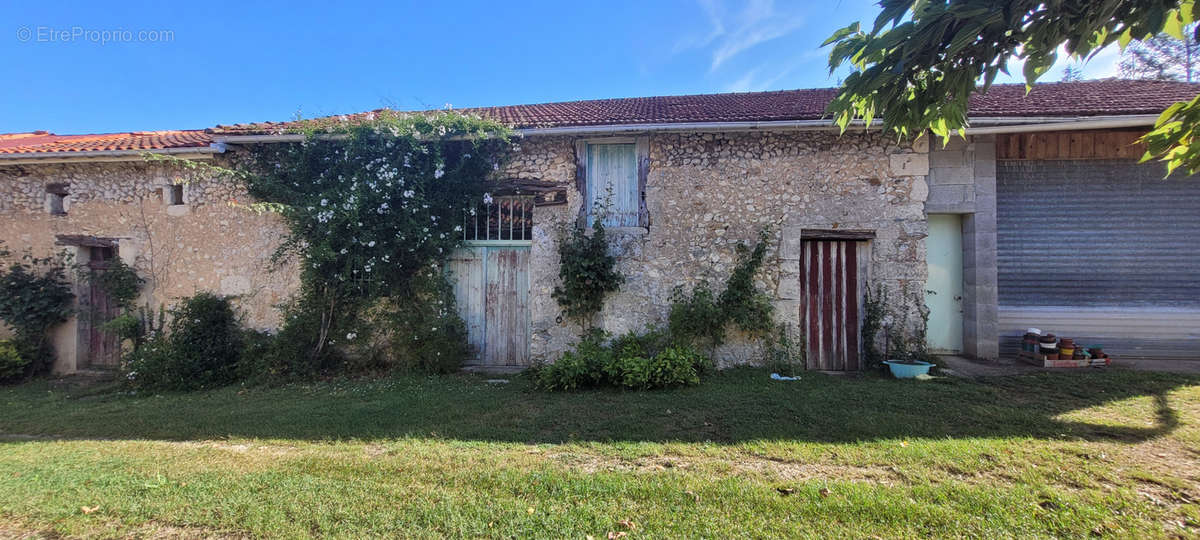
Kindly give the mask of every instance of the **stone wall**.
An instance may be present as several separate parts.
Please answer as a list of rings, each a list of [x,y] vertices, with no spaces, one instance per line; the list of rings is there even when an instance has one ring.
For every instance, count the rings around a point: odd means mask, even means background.
[[[609,229],[621,271],[628,278],[621,290],[610,297],[599,319],[604,328],[615,333],[634,331],[666,321],[672,291],[677,285],[688,289],[705,280],[720,288],[735,264],[737,244],[754,242],[761,228],[770,228],[772,244],[764,270],[758,277],[759,286],[774,297],[780,322],[798,325],[800,294],[800,229],[871,229],[877,236],[870,244],[869,280],[893,291],[892,298],[920,298],[926,274],[923,238],[928,230],[923,207],[927,195],[928,145],[900,146],[888,137],[858,133],[841,136],[827,132],[742,132],[703,134],[659,134],[650,136],[650,169],[645,192],[651,227]],[[537,179],[569,186],[567,205],[538,208],[536,213],[531,275],[532,328],[531,351],[534,361],[552,361],[576,340],[581,329],[570,321],[556,322],[561,310],[550,296],[558,273],[557,244],[561,229],[574,225],[582,197],[575,189],[574,138],[540,137],[526,139],[504,172],[505,176]],[[737,339],[717,353],[722,365],[757,361],[760,350],[751,342]],[[919,301],[909,303],[912,321],[919,321]]]
[[[650,136],[650,168],[645,191],[650,227],[609,229],[620,271],[628,277],[621,290],[610,297],[598,321],[613,333],[636,331],[665,322],[674,288],[690,289],[705,280],[719,290],[735,264],[738,243],[752,244],[764,227],[771,231],[771,248],[757,284],[774,298],[779,321],[797,327],[799,318],[801,229],[868,229],[875,232],[865,267],[869,282],[889,288],[893,299],[920,297],[926,273],[923,238],[928,230],[924,215],[929,157],[927,144],[899,145],[889,137],[873,134],[816,131],[657,134]],[[162,198],[179,174],[165,164],[129,162],[0,167],[0,235],[11,247],[48,255],[63,248],[55,245],[55,234],[91,235],[118,239],[120,255],[150,280],[142,302],[165,305],[203,289],[237,296],[249,326],[269,328],[278,324],[278,306],[299,284],[294,267],[272,270],[270,258],[286,231],[274,215],[259,215],[229,203],[236,200],[247,202],[245,192],[224,180],[197,178],[186,186],[185,205],[172,207]],[[497,177],[531,179],[567,186],[568,204],[536,207],[531,258],[531,351],[534,361],[552,361],[578,339],[580,328],[568,320],[558,321],[562,311],[550,294],[558,280],[558,240],[567,227],[574,226],[582,198],[576,189],[575,138],[565,137],[530,137],[519,141],[508,164]],[[757,361],[760,351],[756,343],[736,337],[717,354],[722,365]],[[46,185],[69,184],[65,216],[48,212]],[[908,302],[911,321],[920,321],[918,302]]]
[[[0,167],[0,236],[12,252],[28,251],[41,256],[67,251],[76,256],[76,263],[86,263],[87,252],[56,244],[56,235],[86,235],[117,239],[119,256],[148,280],[138,304],[170,305],[178,299],[205,290],[236,296],[248,326],[260,328],[276,327],[280,318],[274,306],[287,298],[298,285],[298,274],[289,266],[272,271],[271,256],[286,230],[275,215],[261,215],[229,203],[248,200],[245,193],[228,181],[188,177],[183,205],[171,206],[164,199],[171,183],[185,176],[169,164],[134,162],[113,162],[8,166]],[[47,201],[47,184],[66,184],[69,193],[64,202],[65,215],[51,215]],[[60,359],[57,371],[74,371],[78,357]],[[69,335],[55,341],[61,344],[72,341]]]

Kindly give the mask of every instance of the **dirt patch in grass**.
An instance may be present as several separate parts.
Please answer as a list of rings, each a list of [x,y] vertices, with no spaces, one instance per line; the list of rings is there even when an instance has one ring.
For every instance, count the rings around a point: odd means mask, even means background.
[[[1135,469],[1127,473],[1128,477],[1137,483],[1136,491],[1156,505],[1169,508],[1174,512],[1178,512],[1184,505],[1200,505],[1200,453],[1178,441],[1167,439],[1161,439],[1130,446],[1122,449],[1123,461],[1133,464]]]
[[[545,457],[569,468],[587,473],[610,472],[656,473],[671,470],[690,472],[723,472],[731,476],[752,476],[771,481],[801,482],[811,480],[830,480],[873,483],[890,486],[905,479],[895,467],[871,466],[855,466],[825,463],[806,463],[760,457],[746,456],[733,459],[690,456],[662,456],[628,459],[592,454],[562,452],[547,454]]]
[[[243,533],[219,532],[197,527],[188,527],[150,522],[130,528],[123,528],[120,523],[113,521],[107,526],[98,527],[97,530],[105,530],[111,533],[120,530],[120,537],[144,540],[239,540],[252,538],[251,536]],[[76,537],[69,534],[65,535],[53,530],[36,528],[20,522],[0,522],[0,538],[18,540],[49,540]]]

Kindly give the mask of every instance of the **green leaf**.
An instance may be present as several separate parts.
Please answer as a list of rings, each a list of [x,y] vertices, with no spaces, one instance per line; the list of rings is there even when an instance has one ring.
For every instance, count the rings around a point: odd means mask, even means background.
[[[1027,92],[1032,89],[1032,86],[1040,76],[1047,72],[1053,65],[1057,57],[1056,53],[1052,52],[1048,54],[1033,54],[1027,58],[1022,70],[1025,77]]]
[[[821,44],[821,48],[827,46],[851,34],[859,32],[860,22],[855,22],[836,31]]]
[[[1169,15],[1164,23],[1163,31],[1169,35],[1179,40],[1185,39],[1183,33],[1184,25],[1180,19],[1179,14],[1176,12]]]
[[[1123,52],[1126,48],[1132,39],[1132,27],[1126,26],[1125,30],[1119,35],[1118,40],[1118,44],[1121,51]]]

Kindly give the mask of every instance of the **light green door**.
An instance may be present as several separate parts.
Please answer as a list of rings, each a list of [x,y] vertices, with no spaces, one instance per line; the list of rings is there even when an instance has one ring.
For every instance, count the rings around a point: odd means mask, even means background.
[[[929,214],[929,233],[926,239],[928,274],[926,285],[925,302],[930,311],[928,323],[927,342],[932,352],[945,353],[960,353],[963,347],[962,328],[963,254],[962,247],[961,216],[952,214]]]

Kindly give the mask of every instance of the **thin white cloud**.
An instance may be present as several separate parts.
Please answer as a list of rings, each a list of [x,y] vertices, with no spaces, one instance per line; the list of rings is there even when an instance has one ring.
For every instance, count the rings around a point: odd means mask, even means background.
[[[804,22],[803,17],[796,14],[782,12],[777,9],[773,0],[752,0],[746,2],[721,3],[716,0],[698,0],[698,4],[708,20],[710,28],[702,35],[688,36],[676,43],[673,52],[677,53],[694,49],[711,49],[710,73],[714,72],[736,56],[763,43],[786,36],[800,28]]]
[[[817,56],[806,53],[794,60],[783,64],[775,63],[765,63],[745,72],[739,77],[723,86],[723,90],[727,92],[753,92],[779,89],[777,83],[793,73],[803,65],[813,60]]]
[[[694,35],[686,36],[677,42],[672,50],[672,54],[677,54],[686,50],[706,47],[719,37],[726,33],[721,10],[716,0],[697,0],[710,26],[709,31],[702,35]]]

